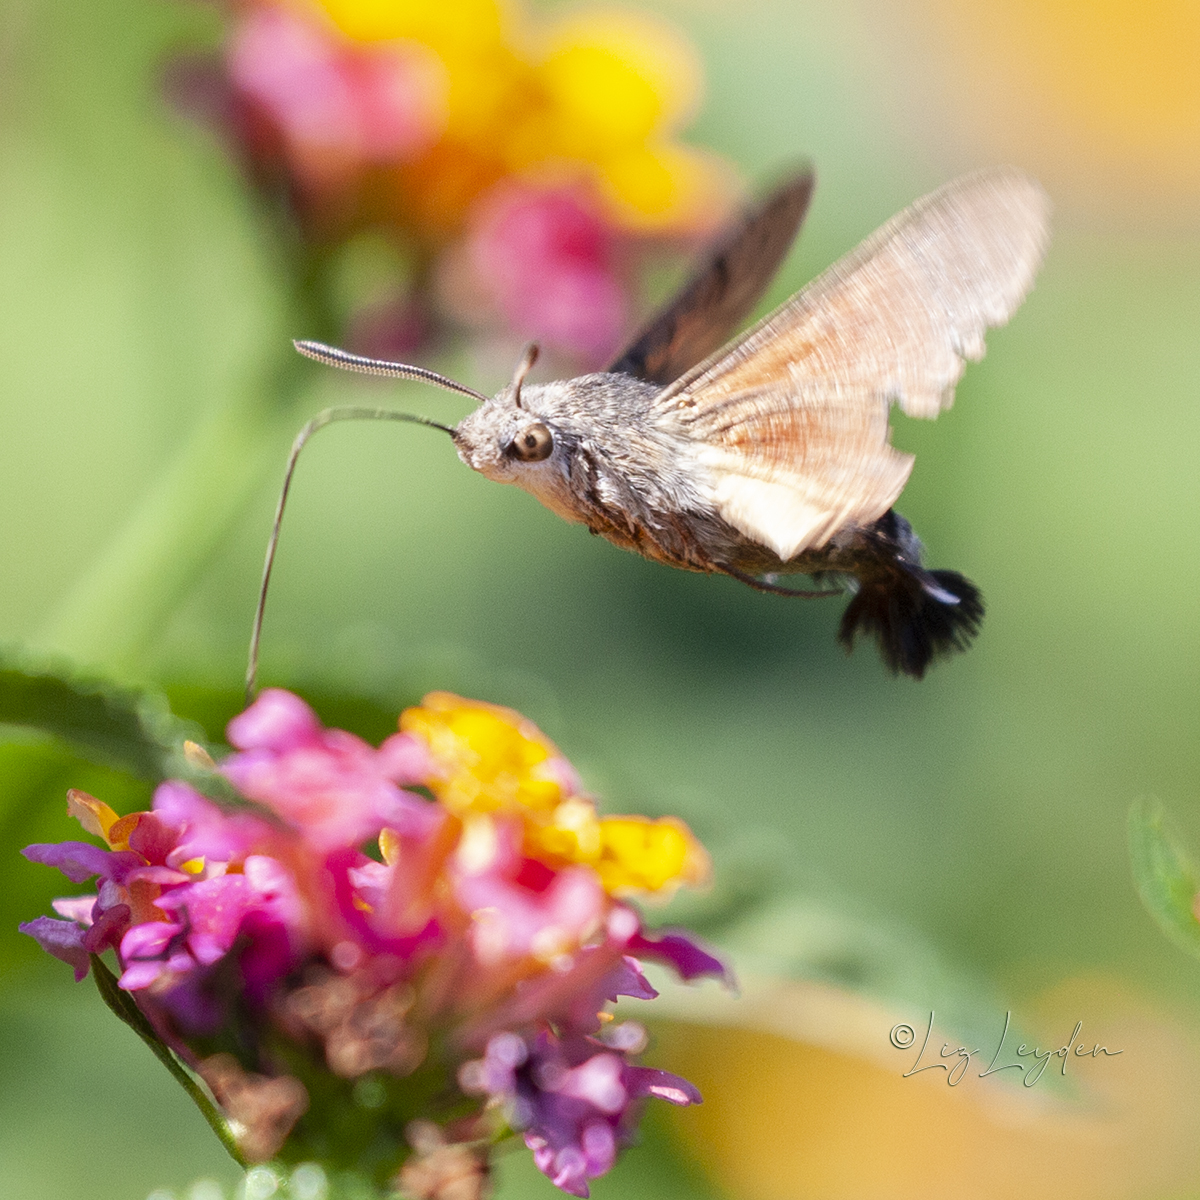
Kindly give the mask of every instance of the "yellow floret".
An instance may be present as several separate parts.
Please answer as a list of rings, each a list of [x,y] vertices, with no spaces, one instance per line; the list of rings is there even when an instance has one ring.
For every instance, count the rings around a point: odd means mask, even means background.
[[[436,50],[500,41],[503,33],[504,15],[501,5],[494,0],[318,0],[319,5],[342,32],[355,40],[370,42],[406,39],[422,42]]]
[[[701,884],[708,879],[710,864],[707,853],[683,823],[669,816],[656,820],[638,816],[614,816],[600,820],[601,848],[595,867],[606,890],[612,894],[635,892],[671,892],[682,884]]]
[[[709,223],[728,206],[732,186],[728,174],[713,156],[677,143],[662,143],[639,146],[607,158],[600,165],[600,191],[614,219],[623,226],[644,232],[671,229],[698,229]]]
[[[119,815],[106,803],[78,789],[69,789],[67,794],[68,804],[68,815],[78,820],[86,832],[109,841],[109,832],[119,819]],[[110,848],[123,850],[126,846],[115,847],[110,842]]]
[[[512,710],[443,693],[431,693],[420,706],[404,711],[399,727],[427,743],[435,762],[435,774],[428,784],[440,803],[464,819],[487,813],[518,815],[524,823],[524,853],[556,867],[575,864],[593,867],[609,894],[652,893],[669,894],[681,885],[705,882],[710,866],[706,852],[683,823],[671,817],[655,820],[640,816],[598,817],[594,803],[586,796],[567,794],[562,784],[548,775],[547,764],[560,756],[556,747],[530,722]],[[387,862],[390,846],[381,835],[380,844]]]
[[[561,153],[585,159],[599,159],[623,147],[634,147],[655,133],[677,124],[694,108],[700,94],[700,70],[693,51],[672,26],[656,18],[624,10],[598,9],[571,14],[556,24],[546,41],[546,52],[537,75],[557,116]]]
[[[426,696],[421,706],[404,711],[400,719],[400,729],[420,737],[430,747],[439,775],[429,783],[432,791],[447,808],[460,817],[469,813],[534,811],[550,814],[564,797],[561,785],[539,768],[559,752],[533,724],[512,710],[439,692]]]

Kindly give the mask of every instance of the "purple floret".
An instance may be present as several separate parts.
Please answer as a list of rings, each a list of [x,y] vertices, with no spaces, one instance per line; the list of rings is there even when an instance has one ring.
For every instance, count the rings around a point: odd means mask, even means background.
[[[29,861],[57,868],[74,883],[81,883],[95,875],[121,883],[131,871],[144,865],[140,855],[127,851],[113,852],[82,841],[66,841],[59,843],[31,844],[20,852]]]
[[[86,930],[73,921],[62,921],[43,916],[19,925],[20,931],[34,938],[45,951],[73,967],[77,983],[88,975],[90,964],[89,954],[84,944]]]
[[[702,947],[698,940],[680,929],[661,930],[661,936],[647,936],[639,931],[630,940],[627,947],[630,953],[671,966],[683,980],[689,982],[697,978],[712,977],[720,980],[729,987],[734,987],[734,978],[730,968],[717,957]]]

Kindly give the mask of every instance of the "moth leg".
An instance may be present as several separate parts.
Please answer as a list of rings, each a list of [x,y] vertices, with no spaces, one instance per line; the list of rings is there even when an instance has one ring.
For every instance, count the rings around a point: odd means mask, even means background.
[[[797,598],[815,599],[845,595],[842,590],[802,590],[786,588],[760,579],[723,564],[717,564],[720,571],[761,592]]]

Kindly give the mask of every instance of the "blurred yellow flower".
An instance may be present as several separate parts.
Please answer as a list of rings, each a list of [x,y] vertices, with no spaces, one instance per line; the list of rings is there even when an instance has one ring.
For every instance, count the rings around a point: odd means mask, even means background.
[[[898,1053],[887,1034],[898,1017],[913,1018],[889,1005],[822,984],[742,975],[739,1000],[674,992],[671,998],[684,1020],[655,1025],[656,1047],[696,1082],[706,1100],[693,1121],[673,1123],[673,1132],[722,1194],[736,1200],[1119,1200],[1194,1195],[1200,1156],[1200,1057],[1192,1031],[1112,979],[1067,979],[1017,1018],[1041,1030],[1044,1046],[1058,1048],[1082,1018],[1087,1040],[1123,1050],[1112,1058],[1072,1057],[1065,1079],[1026,1088],[1011,1070],[984,1077],[995,1041],[959,1086],[948,1087],[945,1069],[905,1075],[917,1052]],[[935,1062],[943,1034],[928,1048]]]
[[[693,49],[670,24],[648,15],[625,10],[602,8],[577,12],[556,23],[546,37],[537,76],[558,123],[559,152],[578,158],[600,160],[615,151],[642,143],[671,129],[693,112],[701,92],[701,71]]]
[[[423,231],[435,235],[458,227],[471,200],[507,173],[590,184],[614,225],[636,232],[689,231],[709,218],[728,187],[714,159],[672,142],[672,133],[696,110],[702,89],[702,70],[693,48],[669,22],[631,10],[605,7],[576,11],[541,28],[518,8],[484,0],[319,0],[320,9],[343,35],[357,42],[416,41],[439,55],[448,79],[445,137],[417,163],[396,176],[400,192],[423,192],[433,200],[415,200],[415,214]]]
[[[986,144],[989,155],[1006,155],[1035,167],[1053,193],[1070,193],[1089,208],[1108,208],[1122,200],[1143,217],[1148,204],[1191,212],[1200,196],[1200,6],[1193,0],[992,0],[977,4],[927,0],[915,13],[936,30],[941,60],[934,65],[952,83],[956,103],[947,109],[962,122],[964,135]]]
[[[493,0],[345,0],[316,0],[334,24],[349,37],[364,42],[406,39],[423,42],[438,52],[457,50],[467,46],[501,42],[505,21],[502,6]]]
[[[722,211],[732,187],[730,172],[712,155],[675,142],[641,146],[604,160],[599,180],[601,195],[608,201],[609,209],[629,228],[649,232],[660,228],[701,229],[711,222],[713,213]]]

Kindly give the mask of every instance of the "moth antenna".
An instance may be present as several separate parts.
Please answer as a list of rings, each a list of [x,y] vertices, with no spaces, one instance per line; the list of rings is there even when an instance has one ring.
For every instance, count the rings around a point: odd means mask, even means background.
[[[288,460],[267,549],[250,642],[246,678],[246,696],[248,705],[255,697],[260,642],[267,595],[281,529],[282,520],[293,477],[301,451],[315,433],[331,423],[348,420],[374,420],[397,421],[422,425],[445,432],[453,438],[456,432],[450,427],[430,419],[393,410],[351,406],[327,408],[307,422],[295,438]],[[344,353],[311,343],[297,343],[297,348],[315,358],[323,357],[303,348],[310,345],[336,356]],[[417,368],[404,368],[422,374],[414,377],[434,374]],[[453,389],[459,387],[447,381]],[[361,359],[368,363],[374,360]],[[386,367],[394,364],[379,364]]]
[[[514,404],[518,408],[522,408],[520,396],[522,384],[539,357],[539,348],[537,344],[529,343],[526,347],[514,373],[512,383]]]
[[[300,354],[328,365],[351,371],[380,377],[410,379],[426,382],[445,389],[469,396],[484,403],[488,397],[469,387],[431,370],[411,365],[378,360],[358,355],[314,341],[297,340],[292,343]]]

